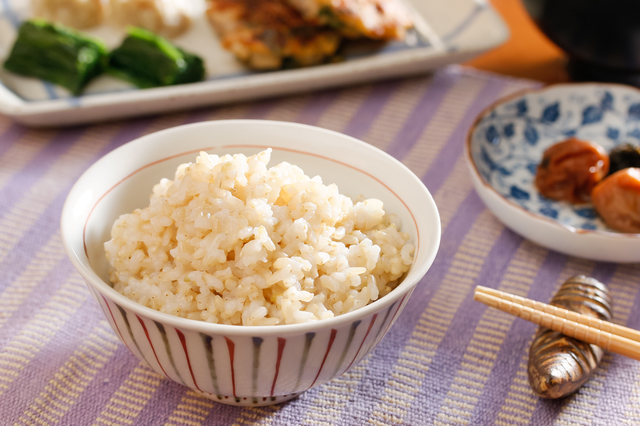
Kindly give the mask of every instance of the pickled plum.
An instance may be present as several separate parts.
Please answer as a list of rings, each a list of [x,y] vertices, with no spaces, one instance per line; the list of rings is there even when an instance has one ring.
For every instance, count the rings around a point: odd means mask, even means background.
[[[592,190],[600,180],[606,176],[609,168],[609,157],[605,150],[597,144],[575,138],[571,138],[553,145],[544,152],[543,158],[537,169],[535,184],[542,195],[550,199],[567,201],[577,203],[588,202]]]
[[[640,233],[640,168],[626,168],[615,173],[605,179],[595,186],[591,194],[592,201],[596,210],[609,226],[617,231],[633,233]]]

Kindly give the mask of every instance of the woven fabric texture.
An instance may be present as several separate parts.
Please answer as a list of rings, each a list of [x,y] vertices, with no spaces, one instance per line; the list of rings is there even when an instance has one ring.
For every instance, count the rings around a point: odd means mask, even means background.
[[[640,266],[597,263],[569,257],[538,247],[508,230],[485,208],[473,189],[462,153],[466,131],[482,109],[500,97],[538,84],[452,66],[426,76],[176,114],[57,130],[28,130],[0,116],[0,338],[0,425],[295,425],[496,424],[640,424],[640,363],[608,353],[593,377],[576,395],[557,401],[540,400],[530,391],[526,374],[527,355],[536,326],[472,301],[474,285],[484,285],[547,302],[564,280],[577,273],[592,275],[609,286],[613,296],[616,322],[640,328]],[[142,135],[185,123],[234,118],[246,118],[291,121],[324,127],[354,136],[386,151],[403,162],[422,179],[435,198],[441,214],[443,234],[441,248],[433,266],[417,288],[397,322],[375,351],[344,375],[277,406],[242,408],[211,402],[147,369],[119,342],[63,251],[59,228],[60,214],[66,195],[81,173],[104,154]]]

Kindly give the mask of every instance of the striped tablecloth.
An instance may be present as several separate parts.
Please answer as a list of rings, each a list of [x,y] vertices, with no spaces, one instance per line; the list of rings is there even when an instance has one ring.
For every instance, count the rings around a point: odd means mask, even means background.
[[[535,326],[472,301],[472,292],[477,283],[547,302],[565,279],[576,273],[590,274],[609,285],[614,297],[616,321],[640,328],[640,265],[603,264],[572,258],[542,249],[507,230],[483,206],[472,187],[462,154],[465,131],[481,109],[499,97],[537,84],[450,67],[428,76],[178,114],[60,130],[29,130],[0,117],[0,318],[0,424],[131,425],[271,424],[275,425],[330,424],[610,424],[640,424],[640,363],[607,353],[594,377],[575,395],[555,402],[536,398],[528,387],[525,365]],[[252,118],[294,121],[329,128],[360,138],[394,155],[421,177],[434,196],[442,217],[443,237],[440,251],[426,279],[419,285],[392,330],[371,355],[342,376],[287,403],[269,407],[237,408],[211,402],[147,369],[117,339],[66,256],[60,240],[59,221],[63,201],[75,180],[89,165],[114,148],[144,134],[185,123],[229,118]]]

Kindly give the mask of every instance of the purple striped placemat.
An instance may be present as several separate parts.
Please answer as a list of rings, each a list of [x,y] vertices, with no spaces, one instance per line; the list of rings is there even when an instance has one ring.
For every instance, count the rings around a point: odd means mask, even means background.
[[[427,76],[178,114],[60,130],[29,130],[0,117],[0,309],[0,424],[121,425],[313,424],[411,424],[640,424],[640,364],[608,353],[595,375],[577,394],[560,401],[539,400],[529,389],[526,374],[527,351],[536,327],[472,301],[472,290],[478,283],[546,302],[566,278],[577,273],[590,274],[609,285],[614,297],[616,321],[640,328],[639,289],[640,265],[603,264],[572,258],[542,249],[505,229],[486,209],[473,190],[462,155],[464,134],[476,115],[492,101],[523,88],[536,87],[536,83],[487,74],[454,66]],[[293,121],[320,126],[358,137],[394,155],[421,177],[434,196],[442,215],[443,235],[440,252],[426,279],[421,282],[392,330],[371,355],[342,376],[287,403],[269,407],[237,408],[211,402],[143,367],[116,338],[65,255],[58,226],[61,208],[71,185],[88,166],[109,151],[141,135],[185,123],[229,118],[251,118]]]

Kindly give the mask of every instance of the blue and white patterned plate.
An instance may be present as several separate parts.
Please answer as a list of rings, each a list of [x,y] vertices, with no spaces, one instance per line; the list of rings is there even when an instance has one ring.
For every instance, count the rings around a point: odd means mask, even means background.
[[[566,239],[588,234],[591,239],[596,235],[621,240],[640,239],[640,235],[618,233],[610,229],[599,217],[591,204],[575,204],[547,199],[540,194],[534,185],[536,169],[544,152],[549,146],[573,136],[598,143],[607,151],[622,143],[640,143],[640,90],[626,86],[609,84],[561,84],[534,91],[519,94],[498,102],[483,112],[469,132],[467,144],[467,158],[478,192],[490,209],[513,230],[545,246],[570,254],[602,260],[619,260],[599,255],[588,255],[558,246],[564,244]],[[545,237],[554,228],[532,231],[539,220],[556,227],[557,236]],[[633,258],[640,261],[640,253]],[[579,242],[568,245],[581,246]]]

